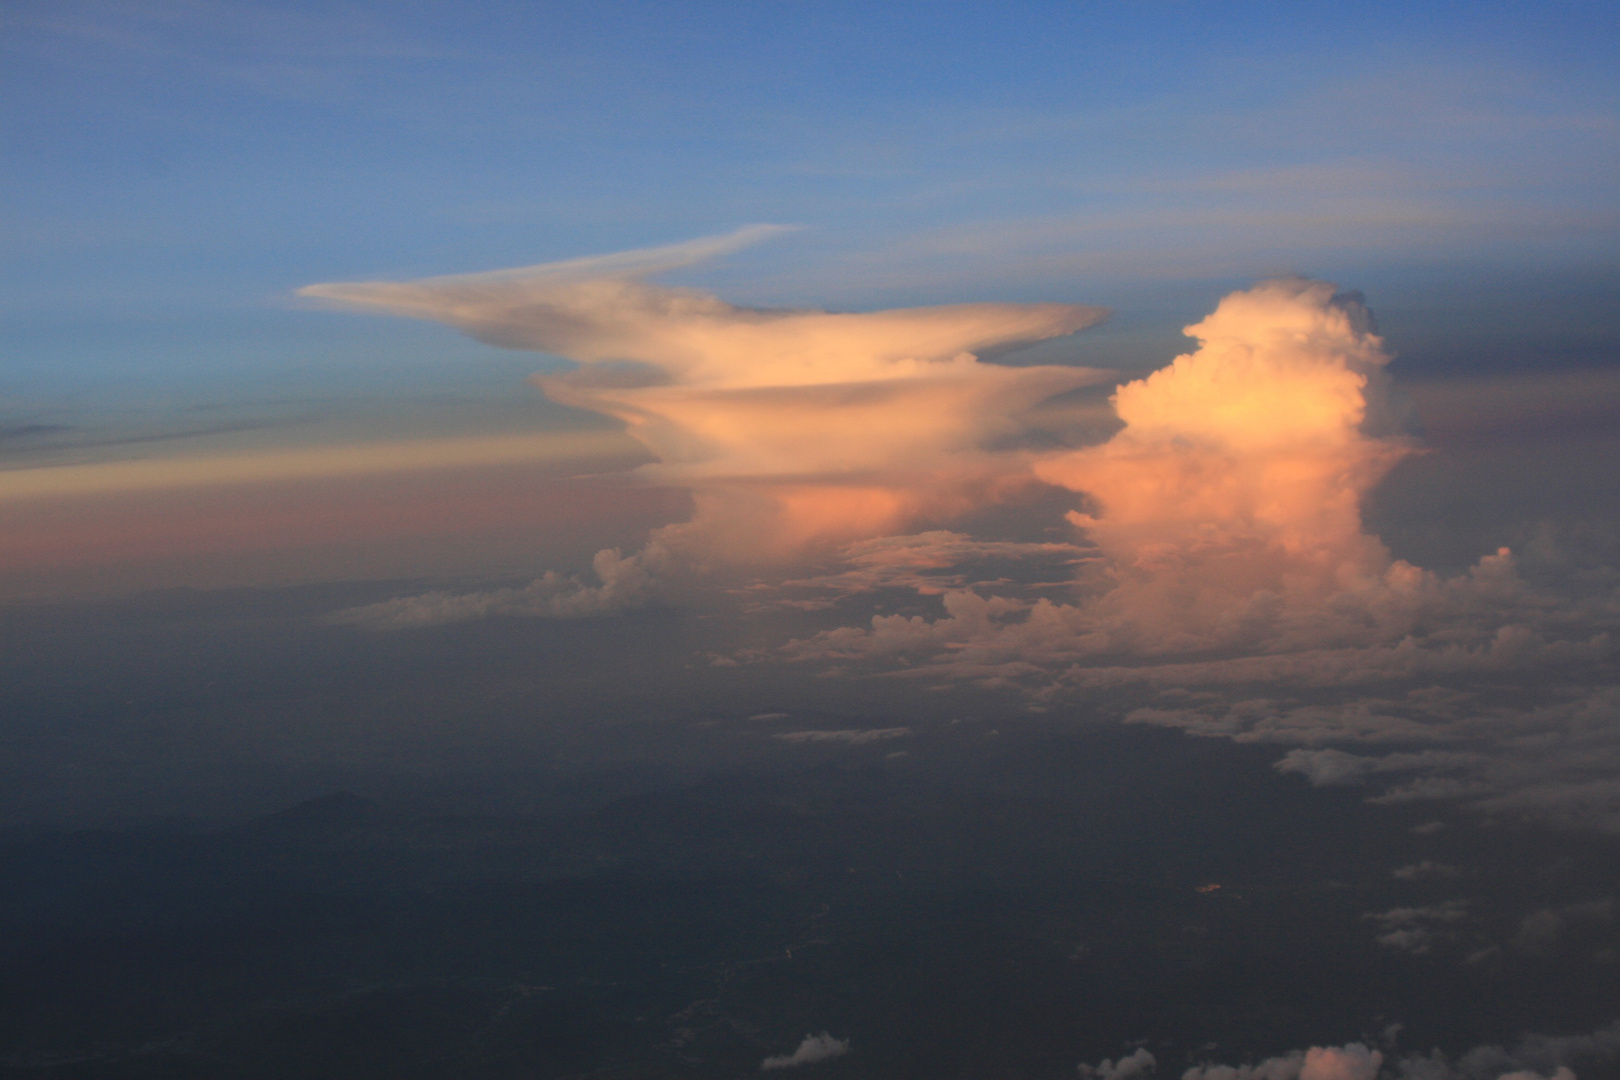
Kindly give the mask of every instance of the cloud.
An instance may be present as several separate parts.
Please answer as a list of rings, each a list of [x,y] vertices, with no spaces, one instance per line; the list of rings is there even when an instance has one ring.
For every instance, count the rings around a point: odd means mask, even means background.
[[[1392,1057],[1363,1043],[1349,1043],[1341,1047],[1313,1047],[1271,1057],[1251,1065],[1201,1064],[1185,1071],[1182,1080],[1372,1080],[1381,1075],[1397,1080],[1576,1080],[1575,1067],[1604,1070],[1620,1057],[1620,1021],[1587,1035],[1568,1036],[1524,1035],[1511,1050],[1497,1045],[1478,1046],[1454,1058],[1440,1051]],[[1384,1043],[1387,1051],[1401,1028],[1398,1024],[1386,1029]]]
[[[1411,881],[1422,881],[1460,877],[1463,872],[1458,867],[1425,859],[1419,862],[1405,865],[1392,870],[1392,877],[1398,880]]]
[[[0,470],[0,503],[126,492],[146,492],[366,476],[506,464],[624,459],[637,453],[637,448],[615,431],[575,431],[475,437],[404,440],[149,458]]]
[[[776,734],[774,738],[792,743],[842,743],[850,745],[858,745],[910,736],[913,732],[908,726],[878,729],[812,730]]]
[[[1511,1050],[1495,1045],[1478,1046],[1453,1059],[1436,1049],[1426,1055],[1405,1055],[1393,1064],[1392,1073],[1401,1080],[1575,1080],[1575,1068],[1605,1071],[1620,1057],[1620,1021],[1586,1035],[1568,1036],[1524,1035]]]
[[[1094,1066],[1082,1063],[1079,1067],[1080,1074],[1090,1080],[1131,1080],[1151,1074],[1157,1066],[1156,1056],[1144,1048],[1139,1047],[1129,1055],[1123,1056],[1117,1060],[1107,1059]]]
[[[1362,917],[1373,922],[1383,931],[1375,940],[1383,946],[1420,955],[1428,954],[1435,944],[1450,937],[1445,928],[1469,917],[1467,901],[1453,900],[1438,904],[1419,907],[1398,907],[1382,913],[1368,913]]]
[[[1327,602],[1332,598],[1359,596],[1361,613],[1378,615],[1379,601],[1419,584],[1416,570],[1391,563],[1387,550],[1361,529],[1360,499],[1412,446],[1389,433],[1395,418],[1383,367],[1390,360],[1362,302],[1325,283],[1287,278],[1227,296],[1210,317],[1186,329],[1200,347],[1146,378],[1122,385],[1112,401],[1125,427],[1104,444],[1048,458],[1035,466],[1039,477],[1091,496],[1097,511],[1070,517],[1109,556],[1117,579],[1105,602],[1123,615],[1140,650],[1166,651],[1241,639],[1275,647],[1343,635]]]
[[[1375,1080],[1384,1059],[1383,1054],[1360,1043],[1349,1043],[1342,1047],[1312,1047],[1306,1050],[1266,1059],[1255,1065],[1232,1066],[1210,1064],[1190,1068],[1183,1075],[1183,1080]]]
[[[772,1070],[813,1064],[843,1056],[850,1051],[850,1040],[836,1039],[826,1032],[819,1035],[807,1035],[798,1047],[792,1054],[767,1057],[760,1067],[765,1070]]]
[[[335,283],[307,286],[299,294],[347,306],[445,322],[494,345],[556,353],[582,365],[572,374],[535,380],[555,400],[616,418],[658,459],[640,472],[649,481],[692,487],[697,506],[696,518],[661,539],[702,559],[751,562],[786,558],[815,542],[844,542],[892,533],[928,515],[949,516],[993,502],[1016,485],[1031,483],[1030,454],[1018,448],[1024,413],[1053,396],[1101,380],[1105,373],[1074,367],[1010,367],[981,363],[974,354],[1067,335],[1101,321],[1105,309],[1068,304],[976,304],[858,313],[740,308],[701,292],[651,285],[644,276],[690,264],[781,231],[758,225],[727,236],[661,248],[488,273],[400,282]]]
[[[1046,631],[1038,648],[1074,655],[1164,654],[1230,646],[1271,653],[1399,639],[1445,591],[1429,574],[1391,558],[1382,544],[1361,530],[1360,499],[1413,446],[1392,432],[1398,417],[1383,369],[1389,358],[1361,300],[1320,282],[1287,278],[1227,296],[1211,316],[1185,330],[1200,346],[1156,373],[1120,387],[1112,400],[1123,427],[1102,445],[1044,453],[1032,466],[1036,477],[1090,499],[1091,512],[1071,512],[1068,519],[1099,547],[1107,567],[1102,589],[1083,606],[1032,607],[1027,618]],[[1021,657],[1033,646],[1020,618],[1002,620],[983,643],[999,638]]]
[[[1612,924],[1615,904],[1611,898],[1605,897],[1601,899],[1538,910],[1525,916],[1509,944],[1514,951],[1524,955],[1542,957],[1554,955],[1574,938]]]
[[[592,561],[600,586],[550,572],[525,586],[470,593],[431,592],[338,611],[329,616],[330,621],[375,630],[397,630],[476,620],[496,616],[537,616],[557,618],[580,618],[607,615],[643,605],[656,598],[659,592],[653,569],[658,552],[645,552],[625,557],[616,549],[600,550]]]
[[[573,373],[534,380],[554,400],[615,418],[656,460],[636,472],[646,482],[690,488],[696,510],[692,520],[660,530],[651,542],[694,566],[783,562],[812,549],[894,534],[922,521],[951,519],[1036,485],[1031,410],[1055,396],[1108,378],[1104,371],[1062,366],[1011,367],[981,362],[976,353],[1067,335],[1103,320],[1106,309],[1069,304],[976,304],[858,313],[740,308],[705,293],[648,284],[646,275],[692,264],[782,231],[758,225],[726,236],[659,248],[487,273],[399,282],[333,283],[307,286],[299,294],[343,306],[445,322],[494,345],[555,353],[580,363]]]
[[[1049,578],[1071,578],[1077,565],[1091,556],[1088,549],[1072,543],[1052,542],[981,541],[962,533],[946,530],[935,530],[915,534],[880,537],[851,544],[840,553],[836,572],[782,582],[783,590],[812,590],[836,596],[873,591],[882,588],[910,588],[923,595],[936,595],[968,587],[1005,586],[1013,583],[1005,576],[1013,572],[1025,577],[1033,570]]]
[[[1361,783],[1373,769],[1373,763],[1370,759],[1335,749],[1313,750],[1296,749],[1291,751],[1273,766],[1280,772],[1305,774],[1313,787],[1336,786]]]

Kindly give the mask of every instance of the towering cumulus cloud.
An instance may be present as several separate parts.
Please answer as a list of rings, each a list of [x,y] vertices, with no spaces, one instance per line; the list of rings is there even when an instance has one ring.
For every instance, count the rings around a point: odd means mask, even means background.
[[[693,522],[662,532],[649,554],[674,551],[696,560],[769,561],[791,557],[809,545],[843,542],[893,533],[924,517],[950,517],[1030,482],[1031,455],[1012,448],[1030,406],[1103,377],[1099,372],[1074,367],[1006,367],[980,363],[975,353],[1074,333],[1105,318],[1104,309],[1064,304],[976,304],[855,314],[739,308],[705,293],[650,285],[644,277],[738,247],[776,230],[758,227],[715,240],[507,271],[414,281],[314,285],[301,290],[306,296],[448,323],[492,344],[555,353],[581,363],[579,371],[536,381],[554,399],[621,419],[658,461],[643,471],[648,480],[691,487],[698,510]]]
[[[1185,330],[1201,347],[1154,374],[1120,387],[1113,401],[1124,428],[1105,444],[1048,459],[1035,465],[1040,478],[1092,496],[1095,512],[1070,515],[1111,560],[1116,578],[1109,605],[1144,633],[1137,645],[1165,650],[1272,624],[1273,632],[1301,632],[1331,596],[1380,588],[1391,567],[1385,546],[1361,530],[1360,499],[1410,447],[1402,440],[1379,436],[1390,429],[1384,368],[1389,359],[1363,305],[1320,282],[1288,278],[1228,296],[1209,317]]]

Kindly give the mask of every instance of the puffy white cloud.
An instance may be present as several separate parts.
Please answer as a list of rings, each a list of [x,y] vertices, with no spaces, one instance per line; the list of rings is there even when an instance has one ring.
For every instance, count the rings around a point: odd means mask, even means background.
[[[817,1035],[809,1034],[791,1054],[766,1057],[760,1067],[766,1071],[812,1064],[843,1056],[850,1051],[850,1040],[833,1038],[827,1031]]]

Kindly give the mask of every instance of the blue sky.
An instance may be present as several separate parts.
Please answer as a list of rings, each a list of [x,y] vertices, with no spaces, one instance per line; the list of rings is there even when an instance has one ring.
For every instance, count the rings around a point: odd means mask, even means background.
[[[679,276],[739,302],[852,309],[965,300],[1057,300],[1111,304],[1117,318],[1080,348],[1091,362],[1155,366],[1179,345],[1175,332],[1225,290],[1277,272],[1304,272],[1364,290],[1406,356],[1438,362],[1591,364],[1612,358],[1620,210],[1620,81],[1613,72],[1620,22],[1612,5],[928,4],[308,4],[51,2],[11,4],[4,46],[5,349],[0,398],[10,424],[47,413],[255,401],[461,395],[496,401],[543,360],[499,353],[436,328],[309,311],[290,295],[311,281],[467,272],[677,241],[761,221],[802,225],[802,231]]]

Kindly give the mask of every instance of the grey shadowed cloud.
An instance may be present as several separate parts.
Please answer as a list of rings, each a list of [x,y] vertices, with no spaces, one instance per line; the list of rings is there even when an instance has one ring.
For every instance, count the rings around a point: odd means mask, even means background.
[[[809,1034],[791,1054],[767,1057],[761,1064],[761,1068],[768,1071],[813,1064],[843,1056],[850,1051],[850,1040],[833,1038],[827,1031],[817,1035]]]

